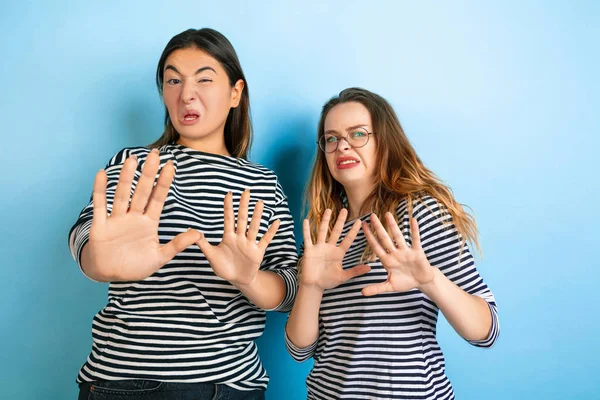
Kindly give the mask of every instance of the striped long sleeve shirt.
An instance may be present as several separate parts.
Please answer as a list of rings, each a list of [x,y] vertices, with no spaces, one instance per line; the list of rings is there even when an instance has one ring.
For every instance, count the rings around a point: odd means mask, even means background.
[[[368,264],[371,268],[370,272],[324,292],[319,313],[319,338],[308,348],[298,348],[286,337],[286,344],[291,356],[299,362],[314,357],[314,366],[306,381],[309,399],[454,399],[454,392],[445,372],[445,360],[436,338],[438,308],[434,302],[417,289],[404,292],[380,294],[372,297],[364,297],[360,290],[367,285],[386,281],[387,273],[378,258]],[[492,317],[492,326],[487,339],[469,341],[472,345],[491,348],[499,334],[498,315],[494,296],[477,271],[468,246],[464,244],[449,215],[440,213],[439,205],[433,198],[425,196],[413,206],[413,215],[418,221],[422,246],[431,265],[439,269],[453,282],[468,293],[483,298],[489,306]],[[361,264],[360,259],[367,245],[362,229],[342,262],[345,269]],[[400,228],[406,240],[410,245],[410,228],[406,201],[402,201],[396,209]],[[347,221],[340,239],[344,238],[354,221]],[[367,221],[368,215],[360,218]]]
[[[199,382],[222,383],[240,390],[266,389],[268,377],[259,359],[254,340],[262,334],[265,324],[265,311],[254,305],[232,284],[216,276],[204,255],[195,244],[180,253],[150,277],[140,281],[109,283],[108,303],[93,319],[92,328],[93,344],[91,353],[79,373],[77,381],[139,379],[176,382]],[[297,253],[293,231],[293,222],[285,196],[275,174],[262,166],[240,159],[196,151],[180,145],[167,145],[160,148],[161,169],[169,159],[174,163],[176,173],[163,209],[158,230],[159,241],[163,244],[190,228],[203,232],[211,245],[217,245],[222,238],[224,227],[223,200],[228,191],[232,191],[236,218],[242,192],[249,187],[251,191],[249,213],[251,218],[257,200],[263,200],[264,208],[257,240],[261,238],[275,220],[280,219],[280,227],[267,249],[260,268],[278,274],[285,283],[285,298],[274,310],[289,311],[295,298]],[[134,188],[141,174],[141,169],[149,152],[147,148],[129,148],[121,151],[112,158],[105,169],[108,177],[107,192],[107,208],[110,213],[119,175],[125,160],[134,153],[140,162],[134,179]],[[72,255],[79,262],[81,250],[88,240],[94,208],[91,202],[82,211],[69,236]]]

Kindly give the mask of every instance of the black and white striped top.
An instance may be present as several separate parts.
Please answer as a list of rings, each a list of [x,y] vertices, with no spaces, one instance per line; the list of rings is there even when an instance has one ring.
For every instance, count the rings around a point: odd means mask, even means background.
[[[79,373],[77,381],[140,379],[176,382],[201,382],[222,383],[240,390],[266,389],[268,377],[259,359],[254,340],[262,334],[265,323],[265,311],[254,305],[230,283],[216,276],[202,252],[193,244],[151,276],[139,282],[110,283],[108,294],[108,305],[94,317],[92,326],[93,344],[92,351]],[[286,287],[285,299],[273,310],[290,311],[295,296],[297,252],[293,231],[293,223],[286,198],[273,171],[241,159],[196,151],[180,145],[167,145],[160,148],[161,169],[168,160],[173,160],[176,174],[164,206],[159,226],[159,241],[164,244],[189,227],[202,231],[210,243],[216,246],[220,241],[224,230],[223,203],[226,194],[232,190],[236,217],[242,192],[247,188],[251,189],[250,217],[258,200],[264,200],[264,209],[257,241],[276,219],[282,221],[278,231],[266,251],[261,269],[275,272],[282,277]],[[149,152],[146,148],[123,149],[112,158],[106,168],[108,177],[107,205],[110,212],[119,174],[126,158],[132,154],[138,155],[139,164],[134,183],[139,179],[142,167]],[[93,209],[92,202],[83,211],[70,233],[70,248],[75,260],[79,260],[82,247],[88,241]]]
[[[314,356],[314,366],[306,381],[309,399],[454,399],[454,393],[445,371],[445,360],[436,339],[437,306],[425,295],[416,289],[406,292],[381,294],[371,297],[363,297],[360,290],[367,285],[386,281],[387,274],[380,261],[368,262],[372,269],[368,274],[355,278],[336,288],[324,292],[319,315],[319,339],[308,348],[296,348],[286,336],[287,349],[295,360],[302,361]],[[413,206],[413,214],[419,224],[422,246],[431,265],[438,268],[451,280],[468,293],[481,297],[488,303],[492,314],[492,327],[489,337],[480,341],[470,341],[474,346],[491,347],[499,335],[498,317],[494,296],[480,276],[467,246],[461,247],[461,238],[448,215],[442,217],[437,203],[432,197],[424,197]],[[361,264],[360,260],[367,243],[362,229],[344,258],[343,267],[348,268]],[[410,244],[410,228],[406,204],[404,200],[396,210],[400,226],[406,241]],[[345,224],[341,241],[354,221],[349,221]],[[367,221],[368,215],[360,218]]]

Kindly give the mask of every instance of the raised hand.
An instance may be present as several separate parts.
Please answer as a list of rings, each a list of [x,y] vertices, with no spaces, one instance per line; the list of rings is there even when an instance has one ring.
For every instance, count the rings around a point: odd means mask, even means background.
[[[369,244],[382,263],[389,275],[385,282],[366,286],[362,291],[363,295],[368,296],[386,292],[402,292],[417,288],[432,281],[434,277],[434,269],[429,263],[421,246],[418,224],[415,218],[411,218],[410,223],[411,229],[412,247],[408,246],[392,214],[388,212],[385,216],[386,223],[392,233],[393,241],[376,215],[372,213],[370,220],[378,237],[374,235],[367,223],[363,221],[363,230]]]
[[[360,265],[346,270],[342,269],[342,261],[360,229],[360,220],[357,220],[338,247],[337,243],[348,214],[346,209],[342,209],[327,241],[327,234],[332,211],[328,209],[324,213],[318,230],[316,243],[312,242],[308,219],[303,220],[304,253],[299,272],[299,284],[308,287],[314,287],[322,290],[334,288],[354,277],[370,272],[370,267],[366,265]]]
[[[262,201],[257,202],[249,227],[247,226],[250,191],[246,190],[241,196],[236,229],[232,195],[231,191],[225,196],[224,205],[224,231],[222,239],[218,246],[211,245],[201,233],[200,239],[196,242],[208,260],[216,275],[228,281],[239,288],[253,284],[255,280],[266,249],[276,233],[279,226],[279,220],[275,221],[257,244],[256,240],[264,207]]]
[[[153,274],[175,256],[196,241],[199,234],[193,230],[179,234],[167,244],[161,245],[158,238],[158,228],[162,209],[174,176],[174,167],[171,160],[164,166],[155,187],[154,183],[160,164],[158,149],[154,149],[148,155],[134,193],[130,196],[133,179],[137,165],[137,157],[132,156],[127,159],[122,167],[114,197],[111,215],[108,217],[106,196],[107,178],[104,169],[98,172],[95,179],[93,195],[93,218],[88,242],[84,247],[81,258],[83,270],[92,278],[103,281],[132,281],[141,280]]]

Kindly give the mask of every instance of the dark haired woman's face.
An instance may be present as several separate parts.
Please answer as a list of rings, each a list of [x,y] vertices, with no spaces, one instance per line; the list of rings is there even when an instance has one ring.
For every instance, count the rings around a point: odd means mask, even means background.
[[[163,99],[168,111],[172,124],[180,136],[179,143],[186,146],[209,152],[222,152],[224,140],[224,128],[230,109],[239,106],[244,84],[241,79],[231,88],[226,72],[218,61],[203,51],[196,48],[187,48],[174,51],[168,56],[163,73]]]
[[[326,161],[330,172],[334,179],[343,185],[346,189],[353,188],[370,190],[375,183],[376,161],[376,138],[368,133],[373,131],[371,115],[365,106],[357,102],[348,102],[334,106],[327,115],[324,122],[324,129],[325,137],[342,137],[368,135],[369,139],[365,147],[353,148],[346,139],[339,139],[337,148],[334,152],[325,154]]]

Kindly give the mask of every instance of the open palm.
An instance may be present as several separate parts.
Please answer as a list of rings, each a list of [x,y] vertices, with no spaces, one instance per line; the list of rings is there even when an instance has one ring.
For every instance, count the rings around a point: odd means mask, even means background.
[[[409,247],[392,214],[388,212],[385,216],[386,222],[392,233],[393,241],[376,215],[372,214],[370,219],[377,236],[373,234],[367,223],[363,221],[363,230],[369,244],[382,263],[388,274],[387,281],[366,286],[363,290],[364,295],[369,296],[387,292],[402,292],[417,288],[431,281],[434,276],[434,271],[428,260],[421,246],[419,230],[417,222],[415,218],[410,219],[412,246]]]
[[[356,221],[344,239],[338,247],[337,243],[347,216],[347,209],[341,210],[327,241],[328,228],[331,217],[331,210],[327,209],[324,213],[318,230],[316,243],[312,243],[309,222],[306,218],[303,222],[304,252],[300,268],[300,285],[316,287],[322,290],[334,288],[354,277],[367,273],[371,269],[365,265],[357,266],[347,270],[343,269],[342,264],[344,257],[354,240],[360,228],[360,220]]]
[[[131,281],[142,280],[154,273],[173,258],[177,254],[195,242],[198,236],[196,232],[185,232],[180,234],[167,244],[161,245],[158,238],[158,229],[161,212],[174,176],[174,167],[171,160],[164,166],[155,187],[154,183],[160,164],[158,150],[153,150],[147,157],[133,196],[130,195],[137,164],[137,159],[134,155],[126,160],[121,171],[115,193],[110,216],[108,215],[106,197],[107,177],[104,170],[98,172],[95,179],[93,197],[93,218],[88,242],[86,246],[96,271],[107,277],[112,281]]]
[[[209,262],[215,274],[236,286],[244,286],[251,285],[255,280],[266,250],[278,229],[280,220],[275,221],[257,244],[256,239],[259,231],[261,218],[264,206],[262,201],[257,202],[249,227],[248,226],[248,212],[250,196],[250,190],[245,190],[241,197],[236,228],[233,206],[232,192],[226,195],[224,201],[224,232],[220,244],[216,246],[211,245],[202,234],[197,243]]]

